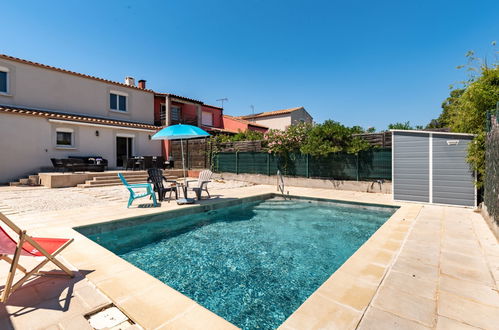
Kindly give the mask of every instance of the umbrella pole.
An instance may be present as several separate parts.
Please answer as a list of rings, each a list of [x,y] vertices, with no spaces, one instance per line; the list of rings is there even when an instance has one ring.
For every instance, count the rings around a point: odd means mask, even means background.
[[[181,138],[181,149],[182,159],[183,171],[184,181],[184,185],[186,182],[186,176],[185,165],[184,156],[183,145],[183,141]]]

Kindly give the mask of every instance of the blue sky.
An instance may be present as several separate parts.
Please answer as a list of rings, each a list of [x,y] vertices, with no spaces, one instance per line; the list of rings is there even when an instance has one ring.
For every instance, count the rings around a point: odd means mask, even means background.
[[[2,36],[0,40],[0,52],[6,54],[105,78],[120,81],[127,75],[146,80],[149,88],[202,100],[209,104],[219,105],[216,100],[226,97],[225,114],[236,115],[251,113],[250,104],[259,112],[304,105],[318,123],[331,118],[345,124],[384,129],[391,122],[409,121],[413,124],[425,124],[439,115],[441,102],[448,96],[450,84],[463,80],[467,75],[455,67],[466,62],[464,55],[468,50],[475,50],[480,56],[491,55],[491,42],[499,38],[499,1],[303,1],[241,0],[211,1],[207,0],[147,1],[3,1],[0,5],[2,16]]]

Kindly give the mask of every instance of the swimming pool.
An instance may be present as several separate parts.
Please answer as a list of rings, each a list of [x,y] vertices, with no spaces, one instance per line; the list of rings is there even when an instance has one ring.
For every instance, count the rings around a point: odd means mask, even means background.
[[[271,198],[246,202],[211,210],[207,208],[204,212],[171,218],[171,216],[139,219],[132,221],[116,222],[111,225],[95,225],[76,229],[101,245],[239,327],[246,329],[261,328],[276,328],[290,315],[395,212],[396,208],[337,202],[324,200]]]

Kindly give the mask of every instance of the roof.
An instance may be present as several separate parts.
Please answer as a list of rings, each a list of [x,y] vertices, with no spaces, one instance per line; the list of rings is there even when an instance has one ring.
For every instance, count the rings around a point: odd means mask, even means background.
[[[398,132],[403,133],[412,133],[427,134],[446,135],[450,135],[467,136],[471,137],[475,136],[475,134],[467,133],[444,132],[445,131],[424,130],[409,130],[395,129],[391,129],[390,132],[394,132],[394,133]]]
[[[43,64],[22,59],[4,54],[0,54],[0,59],[3,59],[34,66],[42,68],[60,72],[73,75],[84,78],[96,80],[102,82],[120,86],[146,92],[152,93],[154,91],[147,89],[142,89],[136,86],[131,86],[126,84],[97,77],[72,71]]]
[[[145,123],[109,119],[100,117],[69,113],[47,110],[32,109],[28,108],[13,106],[0,105],[0,113],[7,113],[40,117],[50,119],[73,121],[96,124],[112,126],[143,129],[154,130],[160,129],[161,127]]]
[[[219,132],[224,133],[234,133],[233,131],[222,128],[211,127],[209,126],[202,125],[202,128],[206,130],[207,131]]]
[[[246,124],[253,126],[259,127],[263,128],[268,129],[269,127],[263,125],[257,124],[257,123],[246,120],[239,117],[236,117],[228,115],[223,115],[224,118],[232,119],[233,120]]]
[[[304,107],[294,107],[296,108],[292,108],[279,110],[267,112],[258,113],[250,115],[241,116],[237,117],[243,119],[256,118],[265,117],[279,115],[287,114],[296,111],[304,109]]]
[[[201,105],[212,108],[220,110],[223,110],[223,108],[211,105],[206,104],[202,101],[186,97],[170,93],[165,93],[155,92],[155,96],[169,96],[178,99],[183,100]]]
[[[206,104],[202,104],[205,106],[216,109],[223,111],[223,108],[221,107],[210,105]]]
[[[155,92],[155,96],[168,96],[182,100],[183,100],[195,103],[202,105],[204,104],[203,102],[198,100],[174,94],[169,93],[165,93]]]

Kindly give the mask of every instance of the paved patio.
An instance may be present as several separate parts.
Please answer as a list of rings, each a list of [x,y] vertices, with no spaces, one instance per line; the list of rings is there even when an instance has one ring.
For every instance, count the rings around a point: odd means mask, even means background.
[[[390,195],[289,187],[290,194],[353,201],[397,205],[403,206],[389,220],[282,325],[283,329],[325,328],[334,329],[497,329],[499,322],[499,245],[481,216],[469,209],[393,202]],[[0,202],[7,196],[19,196],[19,203],[27,207],[17,206],[11,201],[0,205],[0,211],[9,213],[10,218],[33,235],[74,237],[75,241],[62,256],[78,271],[78,275],[70,281],[63,278],[39,278],[17,291],[5,305],[0,305],[0,329],[91,329],[83,315],[113,303],[144,329],[230,328],[234,326],[194,302],[72,230],[75,226],[192,207],[163,202],[160,208],[152,208],[145,205],[128,209],[121,199],[96,197],[98,202],[89,204],[35,212],[30,204],[36,204],[38,195],[49,201],[62,189],[36,189],[15,190],[11,188],[0,188]],[[203,204],[275,192],[275,186],[260,186],[235,187],[214,187],[209,191],[218,197]],[[81,198],[83,192],[67,189],[65,195],[68,200]],[[99,188],[99,196],[116,196],[114,188]],[[2,263],[0,269],[1,280],[7,272],[6,263]]]

